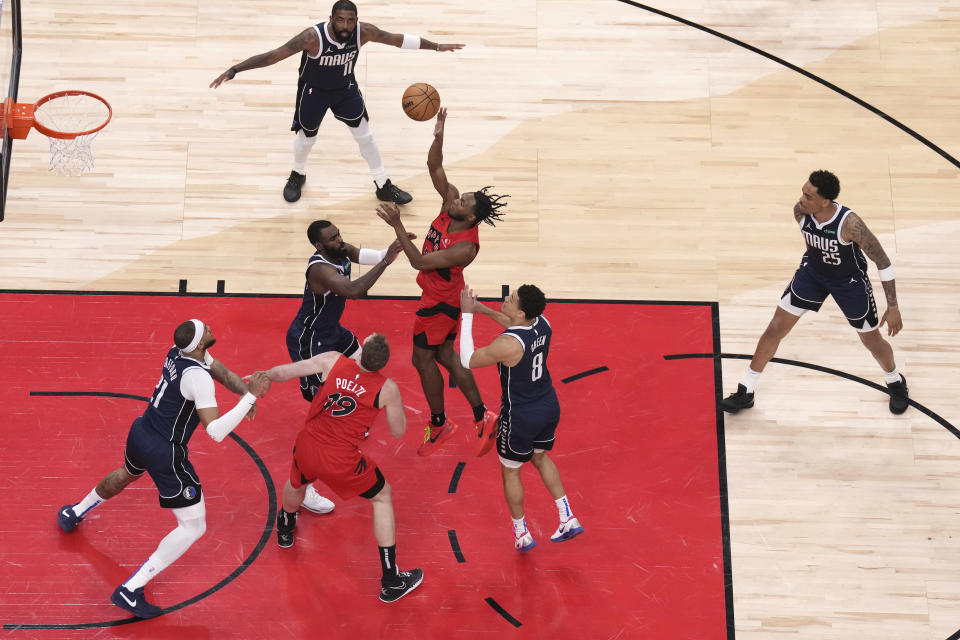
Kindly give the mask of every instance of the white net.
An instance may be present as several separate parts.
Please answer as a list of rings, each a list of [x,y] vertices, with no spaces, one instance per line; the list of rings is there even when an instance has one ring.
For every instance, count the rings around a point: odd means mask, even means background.
[[[78,176],[94,168],[94,157],[92,149],[92,142],[97,134],[83,135],[70,139],[49,138],[51,151],[49,170],[54,173],[60,175]]]
[[[49,170],[61,175],[79,175],[94,168],[94,160],[92,143],[98,132],[84,133],[101,128],[109,120],[110,114],[109,105],[92,95],[64,93],[44,102],[36,107],[34,117],[37,123],[51,130],[72,135],[66,138],[49,137],[51,154]]]

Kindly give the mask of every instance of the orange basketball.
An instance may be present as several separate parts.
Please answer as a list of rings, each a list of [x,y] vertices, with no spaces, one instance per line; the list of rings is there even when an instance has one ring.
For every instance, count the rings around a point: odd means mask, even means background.
[[[425,121],[434,117],[440,106],[439,94],[433,86],[425,83],[414,83],[405,90],[402,99],[402,106],[405,113],[412,119],[418,121]]]

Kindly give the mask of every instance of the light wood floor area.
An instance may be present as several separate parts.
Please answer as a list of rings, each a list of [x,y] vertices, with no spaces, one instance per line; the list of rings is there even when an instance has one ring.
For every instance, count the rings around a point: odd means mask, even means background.
[[[840,201],[859,212],[893,258],[905,330],[891,341],[915,401],[960,426],[960,173],[955,165],[877,115],[792,70],[722,39],[616,0],[430,0],[418,2],[360,1],[360,18],[384,29],[468,45],[455,55],[366,46],[357,68],[377,141],[392,179],[415,196],[404,212],[409,230],[423,234],[439,207],[424,166],[434,124],[412,122],[400,110],[400,95],[411,82],[431,82],[449,109],[444,165],[452,182],[467,190],[489,184],[513,197],[498,228],[481,228],[482,251],[466,275],[482,296],[498,295],[501,284],[537,283],[553,298],[719,301],[723,352],[750,354],[803,250],[791,212],[810,170],[831,168],[841,179]],[[311,156],[303,198],[291,206],[280,195],[292,162],[290,125],[298,59],[241,74],[215,91],[207,85],[229,65],[277,46],[329,13],[329,2],[177,0],[92,5],[60,0],[25,1],[21,102],[67,87],[87,89],[110,99],[116,115],[95,143],[96,170],[78,179],[49,175],[47,141],[37,133],[15,145],[5,221],[0,224],[0,289],[172,291],[186,278],[191,292],[212,292],[223,278],[227,292],[296,293],[302,290],[309,221],[327,217],[354,243],[381,248],[393,234],[376,216],[372,180],[348,130],[328,115]],[[725,420],[736,638],[944,640],[960,627],[960,441],[917,409],[892,417],[881,394],[860,384],[804,369],[771,363],[758,388],[756,408]],[[915,130],[955,157],[960,151],[960,0],[675,0],[651,5],[747,42],[834,83]],[[881,383],[881,372],[831,301],[820,314],[807,314],[777,355],[830,367]],[[414,273],[401,258],[371,291],[377,295],[415,295]],[[724,390],[731,391],[746,365],[743,360],[725,360]]]

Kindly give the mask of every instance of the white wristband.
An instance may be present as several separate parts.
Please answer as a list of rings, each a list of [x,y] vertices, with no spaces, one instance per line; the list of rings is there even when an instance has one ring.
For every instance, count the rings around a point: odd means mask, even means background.
[[[403,34],[403,41],[400,48],[407,49],[419,49],[421,41],[419,36],[407,34]]]
[[[386,257],[387,253],[386,249],[379,251],[364,248],[360,248],[359,251],[358,263],[362,265],[374,265],[380,262]]]
[[[473,313],[463,313],[462,317],[460,337],[460,355],[461,363],[466,369],[470,369],[470,361],[471,357],[474,352],[474,347],[472,335],[472,329]]]
[[[878,274],[881,281],[891,281],[895,279],[894,270],[892,265],[878,271]]]

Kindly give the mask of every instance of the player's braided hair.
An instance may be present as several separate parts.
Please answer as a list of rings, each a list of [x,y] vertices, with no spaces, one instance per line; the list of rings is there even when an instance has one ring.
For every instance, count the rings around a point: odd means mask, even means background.
[[[497,211],[508,204],[503,199],[510,197],[509,194],[499,195],[487,193],[491,186],[487,186],[474,192],[475,200],[475,214],[476,218],[475,225],[479,225],[481,221],[495,227],[495,221],[499,221],[503,215]]]

